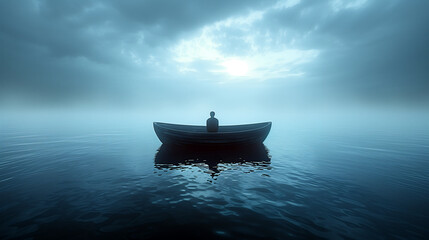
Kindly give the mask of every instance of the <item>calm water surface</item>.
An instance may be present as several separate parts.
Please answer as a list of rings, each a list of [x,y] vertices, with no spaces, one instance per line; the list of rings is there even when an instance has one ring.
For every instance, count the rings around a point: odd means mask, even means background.
[[[310,239],[423,239],[429,235],[429,129],[402,130],[386,128],[371,130],[329,128],[311,129],[284,125],[274,121],[272,131],[262,147],[235,152],[207,153],[179,153],[163,148],[154,133],[150,121],[135,127],[85,127],[85,123],[64,127],[37,126],[25,127],[9,124],[0,130],[0,238],[62,239],[66,238],[85,239],[101,238],[130,239],[177,237],[204,239]]]

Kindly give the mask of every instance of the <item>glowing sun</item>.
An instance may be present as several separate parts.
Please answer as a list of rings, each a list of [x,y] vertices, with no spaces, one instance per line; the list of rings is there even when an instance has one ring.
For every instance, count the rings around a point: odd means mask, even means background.
[[[230,59],[223,62],[222,65],[223,66],[225,67],[225,71],[229,74],[233,76],[244,76],[248,73],[249,69],[249,67],[246,61],[238,59]]]

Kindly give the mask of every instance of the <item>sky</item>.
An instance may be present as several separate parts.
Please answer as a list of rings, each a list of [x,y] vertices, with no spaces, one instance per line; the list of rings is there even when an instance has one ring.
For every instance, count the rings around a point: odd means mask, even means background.
[[[268,109],[275,111],[292,108],[314,108],[324,106],[346,106],[363,105],[374,106],[427,107],[429,100],[429,1],[419,0],[325,0],[292,0],[282,1],[260,0],[195,0],[185,1],[145,0],[115,1],[37,0],[19,1],[5,0],[0,2],[0,107],[54,107],[66,109],[78,107],[144,109],[187,108],[215,110]]]

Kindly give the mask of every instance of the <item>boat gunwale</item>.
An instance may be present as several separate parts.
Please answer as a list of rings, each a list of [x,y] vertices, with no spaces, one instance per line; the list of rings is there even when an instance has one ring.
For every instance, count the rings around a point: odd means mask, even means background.
[[[160,125],[170,125],[181,126],[200,127],[204,128],[206,126],[202,125],[191,125],[177,124],[158,122],[153,122],[153,124],[160,128],[164,128],[165,129],[174,131],[179,132],[194,134],[222,134],[231,134],[247,132],[255,131],[260,130],[272,125],[272,121],[267,122],[255,123],[246,124],[234,125],[224,125],[219,127],[232,127],[236,126],[257,125],[263,125],[263,126],[255,128],[244,130],[237,131],[221,132],[193,132],[184,130],[180,130],[163,126]]]

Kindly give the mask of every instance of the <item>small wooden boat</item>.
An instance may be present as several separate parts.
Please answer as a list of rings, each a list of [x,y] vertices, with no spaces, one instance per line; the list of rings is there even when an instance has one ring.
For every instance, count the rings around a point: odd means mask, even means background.
[[[162,143],[166,144],[191,146],[192,145],[217,146],[237,145],[260,144],[265,140],[269,133],[272,124],[271,122],[267,122],[252,124],[239,125],[219,126],[218,132],[207,132],[206,126],[183,125],[155,122],[153,124],[155,132]]]

